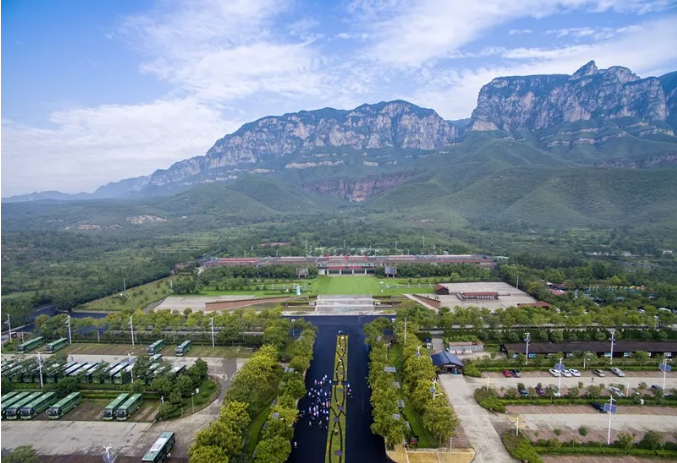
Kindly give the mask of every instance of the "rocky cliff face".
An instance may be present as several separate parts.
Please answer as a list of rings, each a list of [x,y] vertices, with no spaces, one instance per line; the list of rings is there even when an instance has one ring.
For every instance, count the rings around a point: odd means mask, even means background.
[[[479,95],[477,108],[473,111],[470,130],[480,131],[497,130],[516,131],[523,130],[534,131],[550,128],[564,123],[591,120],[609,120],[631,116],[650,122],[665,122],[670,113],[665,91],[659,78],[652,77],[641,79],[627,68],[617,66],[599,70],[592,60],[572,75],[549,75],[497,78],[482,88]]]
[[[425,109],[403,101],[394,101],[370,105],[363,105],[350,111],[327,108],[315,111],[303,111],[276,117],[266,117],[245,125],[236,132],[218,140],[205,156],[197,157],[176,163],[167,170],[158,171],[151,176],[150,185],[160,186],[182,181],[210,170],[245,164],[254,168],[257,164],[319,148],[332,147],[349,147],[355,149],[388,148],[405,149],[436,150],[454,141],[459,136],[456,127],[444,120],[433,110]]]
[[[324,195],[338,196],[339,198],[357,202],[361,202],[374,195],[384,192],[401,184],[412,177],[414,173],[402,173],[398,174],[375,176],[370,176],[363,178],[351,180],[339,178],[334,178],[313,182],[303,186],[305,190]]]

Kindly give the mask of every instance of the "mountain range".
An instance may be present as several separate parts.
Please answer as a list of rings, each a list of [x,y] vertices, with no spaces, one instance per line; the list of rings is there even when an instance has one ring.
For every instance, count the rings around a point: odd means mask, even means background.
[[[562,223],[588,225],[601,221],[610,223],[638,207],[654,212],[677,202],[677,136],[677,71],[658,77],[640,78],[627,68],[617,66],[599,70],[592,60],[571,75],[544,75],[495,78],[480,90],[477,106],[468,120],[446,121],[435,112],[400,100],[360,106],[351,110],[323,109],[266,117],[250,123],[216,141],[206,154],[181,161],[144,177],[132,178],[104,185],[91,194],[68,195],[54,191],[9,197],[2,202],[49,200],[120,198],[137,199],[172,196],[178,194],[243,195],[271,210],[294,210],[297,203],[311,209],[352,201],[386,212],[414,206],[423,214],[444,205],[444,213],[452,220],[471,220],[489,212],[498,219],[507,215],[529,220],[539,208],[558,210]],[[288,200],[280,202],[258,195],[256,186],[282,191]],[[624,205],[614,203],[625,196],[616,191],[625,183],[636,195]],[[572,205],[572,191],[591,196],[590,205]],[[195,193],[180,193],[202,185]],[[578,197],[584,204],[589,198]]]

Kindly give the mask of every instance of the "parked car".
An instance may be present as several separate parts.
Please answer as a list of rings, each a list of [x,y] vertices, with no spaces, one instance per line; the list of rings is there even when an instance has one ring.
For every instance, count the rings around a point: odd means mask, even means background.
[[[502,375],[503,373],[504,377],[509,378],[513,376],[510,370],[502,370]]]
[[[658,389],[662,389],[661,386],[657,385],[653,384],[655,385],[651,385],[651,389],[657,390]]]
[[[521,376],[522,375],[520,370],[515,369],[511,370],[511,372],[514,378],[520,378]]]
[[[603,370],[598,369],[594,369],[593,372],[596,375],[600,377],[604,377],[606,376]]]
[[[591,403],[590,405],[596,410],[601,413],[606,413],[606,411],[604,409],[604,404],[598,403]]]
[[[518,391],[521,397],[528,398],[529,396],[529,394],[526,388],[519,388],[518,386]]]
[[[535,389],[536,393],[541,397],[545,397],[546,396],[546,392],[544,388],[542,387],[538,387],[538,385]]]
[[[616,375],[617,376],[621,377],[625,377],[625,373],[621,370],[618,368],[612,367],[614,368],[610,368],[610,371]]]
[[[566,377],[572,377],[573,375],[569,369],[565,369],[563,370],[562,371],[562,375]]]
[[[569,370],[574,377],[580,377],[581,375],[581,373],[576,369],[569,369]]]
[[[619,388],[612,386],[610,388],[609,386],[609,391],[615,396],[620,398],[625,397],[625,396],[624,392],[619,389]]]
[[[549,369],[550,374],[553,376],[558,377],[560,376],[560,372],[557,370],[553,369]]]

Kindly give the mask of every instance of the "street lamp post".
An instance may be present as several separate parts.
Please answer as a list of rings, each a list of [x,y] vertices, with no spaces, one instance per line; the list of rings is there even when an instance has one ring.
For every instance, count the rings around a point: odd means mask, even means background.
[[[132,365],[132,369],[130,370],[130,374],[131,384],[135,383],[134,382],[133,369],[133,364],[132,360],[131,353],[128,353],[128,362],[131,367]]]
[[[66,323],[68,327],[68,334],[69,344],[72,344],[71,325],[71,318],[68,314]]]
[[[134,338],[133,323],[133,316],[130,316],[129,319],[129,323],[131,332],[131,336],[132,346],[136,345],[135,344]]]
[[[608,412],[609,417],[608,424],[608,432],[607,445],[611,445],[611,420],[613,413],[613,395],[611,395],[609,400],[609,404],[610,406]]]
[[[210,320],[211,330],[212,347],[215,347],[214,332],[214,317],[213,314]]]
[[[560,358],[559,363],[560,369],[559,367],[558,382],[558,393],[562,394],[561,393],[561,381],[563,368],[562,364],[563,358]]]
[[[194,414],[194,394],[196,393],[192,392],[191,395],[192,411]]]
[[[611,330],[611,348],[610,365],[614,364],[613,363],[613,352],[615,337],[615,331],[613,330]]]
[[[528,365],[529,351],[530,333],[528,332],[526,333],[525,334],[526,337],[525,340],[524,340],[526,344],[526,356],[525,365]]]
[[[586,361],[590,361],[590,359],[586,358],[584,358],[584,361],[583,370],[586,370]]]
[[[660,368],[663,372],[663,385],[662,389],[664,393],[666,386],[666,373],[671,370],[671,367],[667,365],[667,363],[669,359],[665,358]]]
[[[8,312],[7,317],[7,321],[5,322],[8,326],[9,336],[9,342],[11,342],[12,335],[11,328],[10,318],[10,314]]]
[[[43,384],[42,365],[40,352],[38,352],[37,357],[38,364],[39,368],[40,384],[41,389],[43,388]]]

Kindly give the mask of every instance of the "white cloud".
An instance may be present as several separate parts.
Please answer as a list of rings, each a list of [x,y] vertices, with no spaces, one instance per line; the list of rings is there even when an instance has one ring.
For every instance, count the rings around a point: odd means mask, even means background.
[[[509,35],[532,34],[530,33],[533,33],[533,30],[529,29],[512,29],[509,31]]]
[[[204,105],[193,99],[175,99],[171,100],[158,100],[148,104],[134,105],[112,105],[55,112],[49,119],[57,126],[53,129],[40,129],[4,120],[2,126],[2,161],[3,167],[2,196],[55,189],[66,192],[90,191],[107,182],[151,173],[156,168],[206,151],[216,139],[240,126],[240,121],[223,121],[218,110]]]
[[[435,108],[444,118],[455,119],[468,117],[476,106],[477,96],[481,87],[496,77],[522,75],[545,74],[571,74],[588,61],[594,59],[600,69],[621,64],[642,76],[647,76],[649,72],[677,64],[677,49],[673,46],[677,41],[677,16],[668,18],[651,22],[635,28],[627,34],[605,41],[588,44],[549,49],[535,48],[502,49],[501,55],[504,59],[503,63],[490,68],[482,67],[475,69],[443,69],[427,70],[418,74],[420,78],[420,89],[409,96],[411,102]]]
[[[353,3],[351,10],[375,39],[364,52],[367,58],[386,65],[401,67],[417,67],[432,60],[447,58],[481,36],[492,28],[518,18],[541,18],[564,12],[579,10],[591,12],[601,12],[611,10],[645,13],[659,8],[667,8],[668,2],[652,2],[641,0],[554,0],[550,1],[534,0],[486,0],[479,2],[470,2],[463,0],[423,0],[418,2],[390,0],[361,0]]]
[[[595,40],[601,40],[608,39],[617,35],[633,32],[641,29],[642,26],[634,25],[617,28],[606,27],[596,28],[589,27],[571,28],[566,28],[546,31],[546,34],[554,35],[559,38],[570,36],[578,39],[583,38],[591,38]]]

